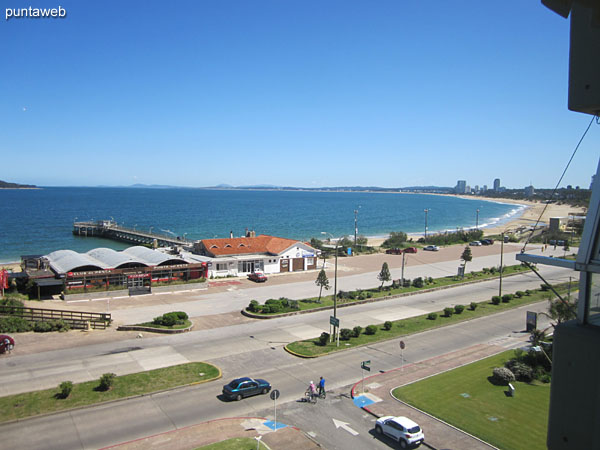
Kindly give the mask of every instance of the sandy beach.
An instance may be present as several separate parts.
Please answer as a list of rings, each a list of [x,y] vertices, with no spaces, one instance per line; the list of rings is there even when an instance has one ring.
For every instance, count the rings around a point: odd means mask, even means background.
[[[532,201],[522,200],[516,201],[512,199],[496,198],[491,199],[469,196],[454,196],[472,200],[476,198],[479,200],[524,205],[525,208],[521,214],[512,218],[508,221],[495,226],[481,228],[486,236],[499,234],[503,232],[509,232],[514,231],[522,227],[533,227],[539,219],[540,224],[548,224],[550,218],[555,217],[567,217],[570,215],[577,214],[584,215],[584,209],[564,204],[548,204]],[[368,245],[373,246],[380,246],[386,239],[382,237],[368,238]],[[411,234],[409,235],[421,238],[422,234]],[[447,195],[445,194],[430,194],[433,195]]]

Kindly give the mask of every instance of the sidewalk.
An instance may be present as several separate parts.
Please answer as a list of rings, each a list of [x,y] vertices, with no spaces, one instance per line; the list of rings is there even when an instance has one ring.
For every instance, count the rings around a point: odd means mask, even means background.
[[[352,388],[351,393],[355,404],[377,417],[388,416],[408,416],[419,424],[425,432],[425,445],[431,449],[440,450],[489,450],[495,447],[402,402],[397,400],[391,396],[391,392],[394,388],[404,385],[468,364],[504,351],[512,347],[488,344],[480,344],[399,368],[390,371],[365,378],[364,383],[365,395],[362,391],[362,381],[357,382]]]
[[[224,440],[241,437],[252,438],[262,435],[260,449],[268,448],[275,450],[309,450],[322,448],[296,427],[286,426],[280,428],[283,424],[277,423],[277,431],[273,430],[274,426],[273,422],[263,418],[249,417],[241,417],[239,418],[231,418],[219,419],[199,424],[112,446],[102,449],[135,450],[158,448],[162,450],[190,450]]]

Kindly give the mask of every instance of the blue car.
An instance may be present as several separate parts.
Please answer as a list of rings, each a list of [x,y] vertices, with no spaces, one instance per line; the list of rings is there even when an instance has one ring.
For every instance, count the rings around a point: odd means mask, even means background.
[[[254,379],[247,377],[235,379],[223,387],[223,395],[226,399],[233,400],[240,400],[245,397],[260,394],[266,394],[271,390],[271,386],[269,382],[263,379]]]

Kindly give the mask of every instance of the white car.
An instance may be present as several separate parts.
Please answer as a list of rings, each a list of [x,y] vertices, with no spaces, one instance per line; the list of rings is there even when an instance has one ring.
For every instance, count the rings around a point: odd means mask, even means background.
[[[479,241],[474,241],[469,243],[470,246],[482,246],[482,243]]]
[[[439,251],[439,247],[435,245],[429,245],[423,248],[424,251]]]
[[[413,446],[418,447],[424,440],[424,433],[417,423],[406,417],[385,416],[378,419],[375,426],[377,434],[385,434],[398,441],[401,448],[408,448],[408,446]]]

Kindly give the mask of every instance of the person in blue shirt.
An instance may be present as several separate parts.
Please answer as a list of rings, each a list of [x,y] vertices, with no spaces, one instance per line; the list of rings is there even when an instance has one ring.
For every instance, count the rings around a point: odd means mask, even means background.
[[[325,397],[325,380],[321,375],[319,383],[319,396],[321,396]]]

